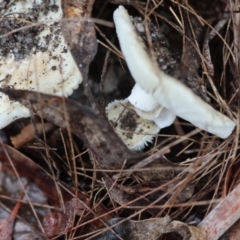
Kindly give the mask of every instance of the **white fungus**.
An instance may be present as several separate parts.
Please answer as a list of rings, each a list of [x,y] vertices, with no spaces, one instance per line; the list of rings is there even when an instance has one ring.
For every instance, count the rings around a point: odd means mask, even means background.
[[[32,0],[24,1],[11,1],[0,9],[1,16],[0,21],[0,36],[9,33],[7,36],[0,37],[0,88],[4,88],[8,87],[16,89],[21,89],[38,91],[44,93],[62,96],[68,96],[72,94],[73,90],[77,88],[82,81],[82,76],[64,40],[60,27],[59,22],[62,17],[61,0],[50,0],[47,6],[43,0],[32,1]],[[5,95],[0,92],[0,129],[6,126],[16,119],[30,116],[29,110],[19,103],[12,101]],[[10,32],[13,30],[18,28],[26,28],[13,33]],[[29,27],[29,25],[38,23],[39,26]]]
[[[135,84],[129,97],[128,98],[129,102],[135,107],[135,110],[138,115],[144,119],[151,120],[155,122],[160,128],[163,128],[169,126],[174,122],[176,115],[167,109],[163,107],[154,99],[152,95],[143,90],[138,84]]]
[[[117,10],[114,13],[114,20],[118,37],[122,52],[124,56],[131,74],[138,85],[158,103],[160,107],[166,109],[162,117],[166,117],[170,120],[176,115],[190,122],[201,129],[216,135],[221,138],[227,138],[232,132],[236,124],[226,116],[214,109],[195,94],[187,87],[179,81],[168,75],[162,72],[148,54],[143,43],[137,34],[127,12],[123,6],[119,6]],[[160,126],[161,118],[157,121]]]
[[[159,105],[157,101],[153,98],[151,94],[149,94],[145,91],[137,84],[135,84],[129,97],[128,98],[132,105],[141,110],[146,112],[150,112],[157,108],[158,108]]]

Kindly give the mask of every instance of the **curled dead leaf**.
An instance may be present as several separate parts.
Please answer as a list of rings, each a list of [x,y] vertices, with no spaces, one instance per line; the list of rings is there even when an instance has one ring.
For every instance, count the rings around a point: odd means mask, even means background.
[[[36,114],[41,117],[63,128],[70,129],[72,133],[79,137],[87,146],[90,149],[100,158],[100,164],[103,168],[114,169],[121,169],[126,159],[135,161],[137,157],[142,156],[135,153],[128,149],[126,145],[122,142],[106,119],[102,119],[100,115],[94,114],[92,110],[72,100],[62,98],[38,93],[36,98],[36,92],[24,91],[17,91],[9,89],[3,89],[0,91],[6,94],[12,99],[20,102],[32,111],[32,114]]]
[[[108,230],[95,238],[93,240],[102,240],[117,239],[120,237],[125,240],[136,240],[157,239],[166,233],[177,233],[181,236],[183,240],[205,240],[206,236],[205,232],[201,229],[197,227],[188,225],[181,222],[175,221],[171,221],[170,216],[166,216],[161,218],[156,218],[145,220],[137,221],[126,219],[120,218],[116,218],[109,220],[109,224],[112,230]]]
[[[15,148],[18,148],[29,142],[34,139],[34,135],[36,134],[40,134],[41,136],[45,131],[45,133],[52,129],[53,128],[53,124],[49,123],[37,123],[35,124],[30,124],[23,128],[19,134],[10,138],[11,140],[11,142]]]

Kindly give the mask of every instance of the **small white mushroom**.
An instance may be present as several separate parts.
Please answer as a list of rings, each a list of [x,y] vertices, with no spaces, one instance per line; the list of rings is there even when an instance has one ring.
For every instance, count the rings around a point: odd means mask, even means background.
[[[168,75],[162,72],[148,54],[143,43],[137,34],[127,12],[123,6],[119,6],[117,10],[114,13],[114,20],[121,48],[131,74],[138,85],[147,93],[151,95],[158,104],[168,110],[164,115],[170,117],[176,115],[190,122],[197,127],[216,135],[221,138],[227,138],[232,132],[236,124],[226,116],[214,109],[179,81]]]
[[[124,100],[116,100],[108,105],[106,109],[106,114],[110,122],[115,129],[115,130],[123,141],[130,149],[135,150],[141,150],[145,148],[148,144],[148,143],[152,142],[155,136],[160,130],[160,129],[168,126],[173,123],[176,116],[168,110],[157,103],[150,94],[146,93],[138,84],[135,84],[129,97]],[[130,125],[135,118],[135,124]]]
[[[48,5],[42,0],[35,1],[29,0],[24,1],[11,1],[4,7],[7,9],[1,9],[1,17],[0,21],[1,25],[1,29],[0,36],[9,33],[7,37],[0,37],[0,88],[10,87],[16,89],[22,89],[33,90],[45,93],[61,96],[68,96],[72,94],[73,90],[77,88],[82,81],[82,76],[64,40],[60,27],[59,22],[62,17],[61,0],[49,1]],[[0,129],[6,126],[16,119],[30,116],[29,110],[19,103],[11,101],[6,95],[0,93]],[[20,27],[26,28],[15,33],[10,32]],[[32,27],[28,27],[32,23],[38,23],[43,25]]]
[[[108,105],[106,109],[106,114],[109,121],[117,133],[123,141],[130,149],[135,150],[140,150],[147,146],[153,139],[155,135],[159,132],[160,128],[152,121],[144,119],[138,116],[135,111],[135,107],[126,99],[124,100],[116,100]]]

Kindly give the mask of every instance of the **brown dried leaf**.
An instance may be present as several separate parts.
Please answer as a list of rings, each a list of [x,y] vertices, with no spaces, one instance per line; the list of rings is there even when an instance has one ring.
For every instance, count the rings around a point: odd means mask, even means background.
[[[136,205],[141,206],[148,206],[152,202],[158,200],[156,199],[161,199],[161,202],[165,202],[168,199],[174,194],[172,190],[180,181],[176,181],[168,183],[168,180],[163,180],[147,182],[142,183],[132,186],[125,186],[114,183],[112,179],[105,175],[105,180],[107,189],[110,196],[116,202],[121,205],[136,206]],[[192,197],[194,190],[194,186],[190,182],[176,197],[175,202],[184,202]],[[138,198],[148,193],[149,191],[149,194],[143,198]],[[161,198],[166,192],[167,194],[163,199]],[[130,204],[131,200],[134,202]]]
[[[170,161],[162,157],[158,159],[158,162],[154,162],[146,166],[147,168],[151,168],[151,170],[147,171],[138,171],[134,174],[136,175],[145,181],[153,181],[173,179],[174,177],[179,171],[177,172],[173,169],[179,166],[178,165],[173,163]],[[172,169],[167,169],[164,167],[168,167]]]
[[[89,196],[85,193],[79,190],[77,191],[73,188],[68,186],[64,186],[64,182],[60,184],[57,190],[56,183],[53,178],[48,175],[40,166],[35,163],[29,158],[24,155],[15,149],[7,145],[0,145],[0,161],[2,170],[6,172],[13,172],[8,156],[10,157],[20,177],[25,177],[31,182],[35,183],[42,191],[49,200],[50,203],[54,206],[60,207],[59,198],[59,194],[58,190],[60,190],[64,202],[67,202],[71,200],[73,195],[74,195],[83,202],[88,209],[91,209],[91,204],[89,201]],[[92,221],[90,226],[87,226],[90,228],[89,231],[93,228],[99,228],[104,226],[102,220],[106,221],[113,217],[111,213],[106,215],[106,210],[100,203],[96,208],[96,214],[89,214],[89,218],[94,218],[94,216],[98,216],[100,217],[98,220]],[[81,208],[77,205],[79,209],[76,209],[76,214],[81,214]],[[100,216],[103,215],[102,219]]]
[[[82,216],[84,215],[84,211],[87,210],[83,204],[77,199],[71,199],[70,201],[66,202],[65,207],[65,213],[54,212],[49,215],[44,216],[43,222],[43,226],[46,234],[49,237],[54,237],[54,236],[66,234],[68,230],[72,228],[74,223],[75,215]]]
[[[109,224],[112,230],[113,231],[109,230],[100,235],[93,239],[96,240],[103,240],[116,239],[120,239],[118,236],[125,240],[137,240],[156,239],[162,235],[167,227],[171,220],[170,220],[169,216],[165,216],[167,217],[145,220],[141,221],[135,221],[127,219],[119,218],[114,218],[110,220],[109,219]]]
[[[59,199],[57,191],[55,182],[54,181],[49,175],[45,174],[42,168],[35,163],[29,158],[24,155],[17,150],[7,145],[1,145],[0,143],[0,161],[2,168],[3,171],[7,171],[8,172],[13,173],[13,170],[10,163],[7,154],[6,156],[6,151],[7,153],[11,159],[20,177],[25,177],[31,182],[35,183],[45,194],[50,200],[52,202],[57,206],[59,206]],[[63,199],[65,200],[69,200],[70,198],[70,194],[63,190],[62,195],[63,193]],[[86,196],[83,197],[86,198]]]
[[[176,232],[182,236],[184,240],[205,240],[206,236],[203,230],[197,227],[192,226],[176,221],[171,222],[170,217],[166,216],[162,218],[155,218],[146,220],[138,221],[128,220],[130,219],[116,218],[109,220],[109,225],[112,226],[112,231],[108,230],[93,240],[100,240],[119,239],[118,236],[125,240],[140,240],[153,239],[157,239],[163,235],[163,234],[172,232]]]
[[[65,234],[69,228],[70,229],[72,227],[72,223],[71,225],[68,225],[68,221],[67,217],[63,214],[58,212],[55,212],[48,215],[44,216],[43,223],[43,227],[47,237],[52,237]]]
[[[42,134],[47,132],[53,128],[53,124],[49,123],[38,123],[34,124],[30,124],[23,128],[19,134],[10,138],[11,140],[12,145],[16,148],[18,148],[33,140],[35,134]]]
[[[88,73],[89,65],[94,57],[97,51],[97,43],[95,29],[94,24],[90,18],[93,4],[94,0],[63,0],[62,3],[63,15],[63,19],[61,22],[61,29],[66,42],[70,50],[72,55],[80,70],[83,76],[83,79],[86,80]]]
[[[148,205],[149,203],[149,202],[146,198],[134,201],[132,204],[129,204],[130,201],[132,201],[140,196],[141,195],[137,195],[140,193],[141,186],[140,189],[136,189],[139,187],[133,186],[123,186],[115,183],[113,186],[113,180],[106,175],[105,176],[105,181],[107,189],[111,199],[112,199],[121,205],[129,205],[133,206],[137,205],[141,206]]]
[[[98,115],[94,113],[88,108],[74,101],[49,95],[37,93],[37,98],[35,92],[6,89],[0,91],[6,94],[12,99],[20,102],[34,113],[43,118],[63,128],[70,129],[72,133],[79,137],[96,156],[101,159],[100,164],[103,168],[112,169],[120,169],[126,159],[137,157],[138,155],[128,149],[115,132],[110,125],[107,120],[103,119]]]
[[[22,203],[21,202],[22,198],[23,199],[25,193],[23,191],[19,199],[19,200],[15,205],[10,214],[9,217],[1,222],[0,223],[0,240],[12,240],[13,230],[15,219],[20,208]]]
[[[183,238],[183,240],[206,240],[206,234],[204,230],[199,227],[193,226],[188,225],[179,221],[172,221],[168,226],[169,233],[170,232],[176,232],[180,234]]]

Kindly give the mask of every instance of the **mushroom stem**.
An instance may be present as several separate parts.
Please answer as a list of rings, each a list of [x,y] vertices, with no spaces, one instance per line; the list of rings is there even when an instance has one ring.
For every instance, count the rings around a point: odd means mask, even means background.
[[[143,90],[138,84],[135,84],[129,97],[128,96],[128,100],[135,108],[136,113],[142,118],[147,120],[151,120],[155,122],[155,124],[157,124],[160,129],[169,126],[174,122],[176,115],[167,109],[162,106],[154,99],[152,95]]]

